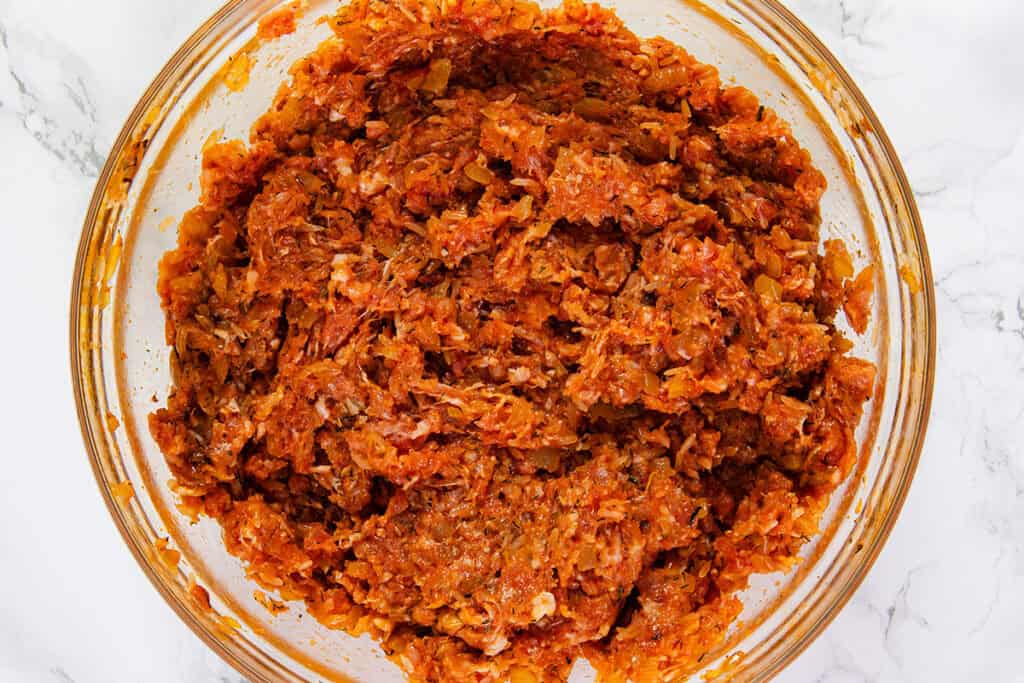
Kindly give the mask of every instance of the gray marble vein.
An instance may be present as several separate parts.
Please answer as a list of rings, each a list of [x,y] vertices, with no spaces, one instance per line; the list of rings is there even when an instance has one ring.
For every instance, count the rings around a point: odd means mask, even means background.
[[[74,171],[89,177],[97,176],[102,165],[104,155],[97,149],[96,136],[97,113],[86,83],[91,78],[87,65],[58,43],[25,33],[0,23],[0,48],[3,52],[0,68],[4,72],[0,95],[0,111],[13,116],[40,146]]]

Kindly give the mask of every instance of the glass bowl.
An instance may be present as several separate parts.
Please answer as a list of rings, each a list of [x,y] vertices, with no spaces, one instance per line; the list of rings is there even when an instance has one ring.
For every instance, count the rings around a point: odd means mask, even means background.
[[[130,551],[165,600],[203,641],[251,680],[296,681],[322,680],[401,681],[400,672],[368,637],[358,638],[320,626],[297,605],[275,618],[253,596],[258,587],[246,578],[241,563],[226,553],[218,524],[206,518],[193,525],[176,508],[164,459],[147,431],[146,415],[165,399],[170,380],[163,317],[155,287],[159,257],[176,243],[175,222],[198,198],[199,151],[209,138],[247,138],[249,124],[267,108],[289,65],[327,36],[327,28],[314,20],[337,7],[337,0],[311,0],[295,33],[268,43],[255,39],[257,19],[285,3],[278,0],[233,0],[199,28],[164,67],[129,117],[100,176],[84,225],[73,282],[70,318],[71,366],[82,433],[102,495]],[[910,188],[886,134],[858,88],[825,47],[797,19],[774,0],[709,0],[702,4],[680,0],[604,0],[641,36],[661,35],[680,44],[700,60],[718,66],[724,81],[744,84],[788,121],[830,183],[822,202],[822,237],[840,236],[853,246],[858,265],[878,264],[872,323],[866,335],[854,336],[856,355],[872,360],[880,368],[878,386],[858,432],[861,455],[858,469],[834,496],[819,537],[805,548],[803,564],[789,574],[758,576],[742,596],[746,609],[723,646],[708,656],[698,676],[765,680],[775,675],[823,630],[857,588],[886,540],[907,493],[923,442],[932,391],[935,359],[934,291],[924,236]],[[578,664],[571,680],[591,680],[590,667]],[[251,64],[248,86],[236,92],[239,76]]]

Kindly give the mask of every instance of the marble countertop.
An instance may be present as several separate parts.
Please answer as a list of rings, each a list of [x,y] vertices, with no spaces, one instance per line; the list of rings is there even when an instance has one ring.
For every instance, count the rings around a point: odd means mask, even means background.
[[[1019,658],[1024,649],[1024,392],[1024,201],[1024,6],[1015,0],[788,0],[787,4],[817,32],[860,83],[901,153],[924,217],[936,279],[938,316],[938,374],[928,442],[910,496],[888,544],[862,587],[826,632],[778,679],[785,682],[1024,681]],[[174,3],[149,0],[0,0],[0,203],[12,258],[0,271],[9,319],[20,324],[2,335],[2,422],[7,441],[0,479],[0,680],[81,683],[238,681],[240,677],[190,633],[156,594],[124,547],[94,487],[76,422],[65,360],[68,290],[82,217],[107,150],[137,97],[180,42],[214,10],[219,0]]]

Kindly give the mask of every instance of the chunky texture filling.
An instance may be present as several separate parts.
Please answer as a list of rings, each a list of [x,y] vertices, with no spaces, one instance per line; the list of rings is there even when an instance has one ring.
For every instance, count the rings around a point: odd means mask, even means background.
[[[743,87],[724,87],[715,71],[664,39],[639,40],[607,10],[573,1],[550,12],[513,0],[356,0],[328,20],[336,36],[298,63],[248,141],[209,145],[203,156],[201,203],[181,221],[178,247],[162,260],[159,288],[166,314],[174,382],[167,406],[151,415],[151,430],[167,458],[184,509],[220,520],[226,544],[259,583],[287,600],[301,600],[325,626],[373,635],[414,681],[563,681],[577,657],[587,657],[608,681],[668,681],[694,669],[720,641],[742,608],[736,596],[753,573],[789,569],[817,527],[830,495],[858,461],[854,433],[875,378],[873,365],[847,356],[851,345],[832,324],[841,307],[855,330],[865,330],[872,293],[872,268],[856,276],[840,241],[819,242],[819,201],[827,183],[783,122]]]

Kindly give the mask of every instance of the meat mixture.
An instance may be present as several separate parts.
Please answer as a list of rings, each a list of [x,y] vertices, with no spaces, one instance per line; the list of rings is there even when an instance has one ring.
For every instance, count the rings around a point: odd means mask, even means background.
[[[178,247],[163,257],[159,281],[174,379],[168,404],[151,415],[150,428],[166,457],[184,510],[220,521],[227,549],[244,561],[252,578],[282,599],[299,600],[325,626],[374,637],[413,681],[565,681],[576,658],[587,658],[608,682],[674,680],[699,667],[741,613],[738,595],[752,574],[790,569],[818,526],[831,495],[859,458],[854,433],[874,383],[875,367],[848,355],[852,345],[833,324],[840,309],[858,333],[868,324],[874,271],[856,273],[841,241],[819,241],[819,202],[827,183],[783,121],[745,88],[724,86],[715,70],[664,39],[640,40],[607,10],[573,0],[549,12],[521,0],[355,0],[325,20],[335,35],[298,63],[248,140],[209,145],[203,153],[200,203],[180,221]]]

